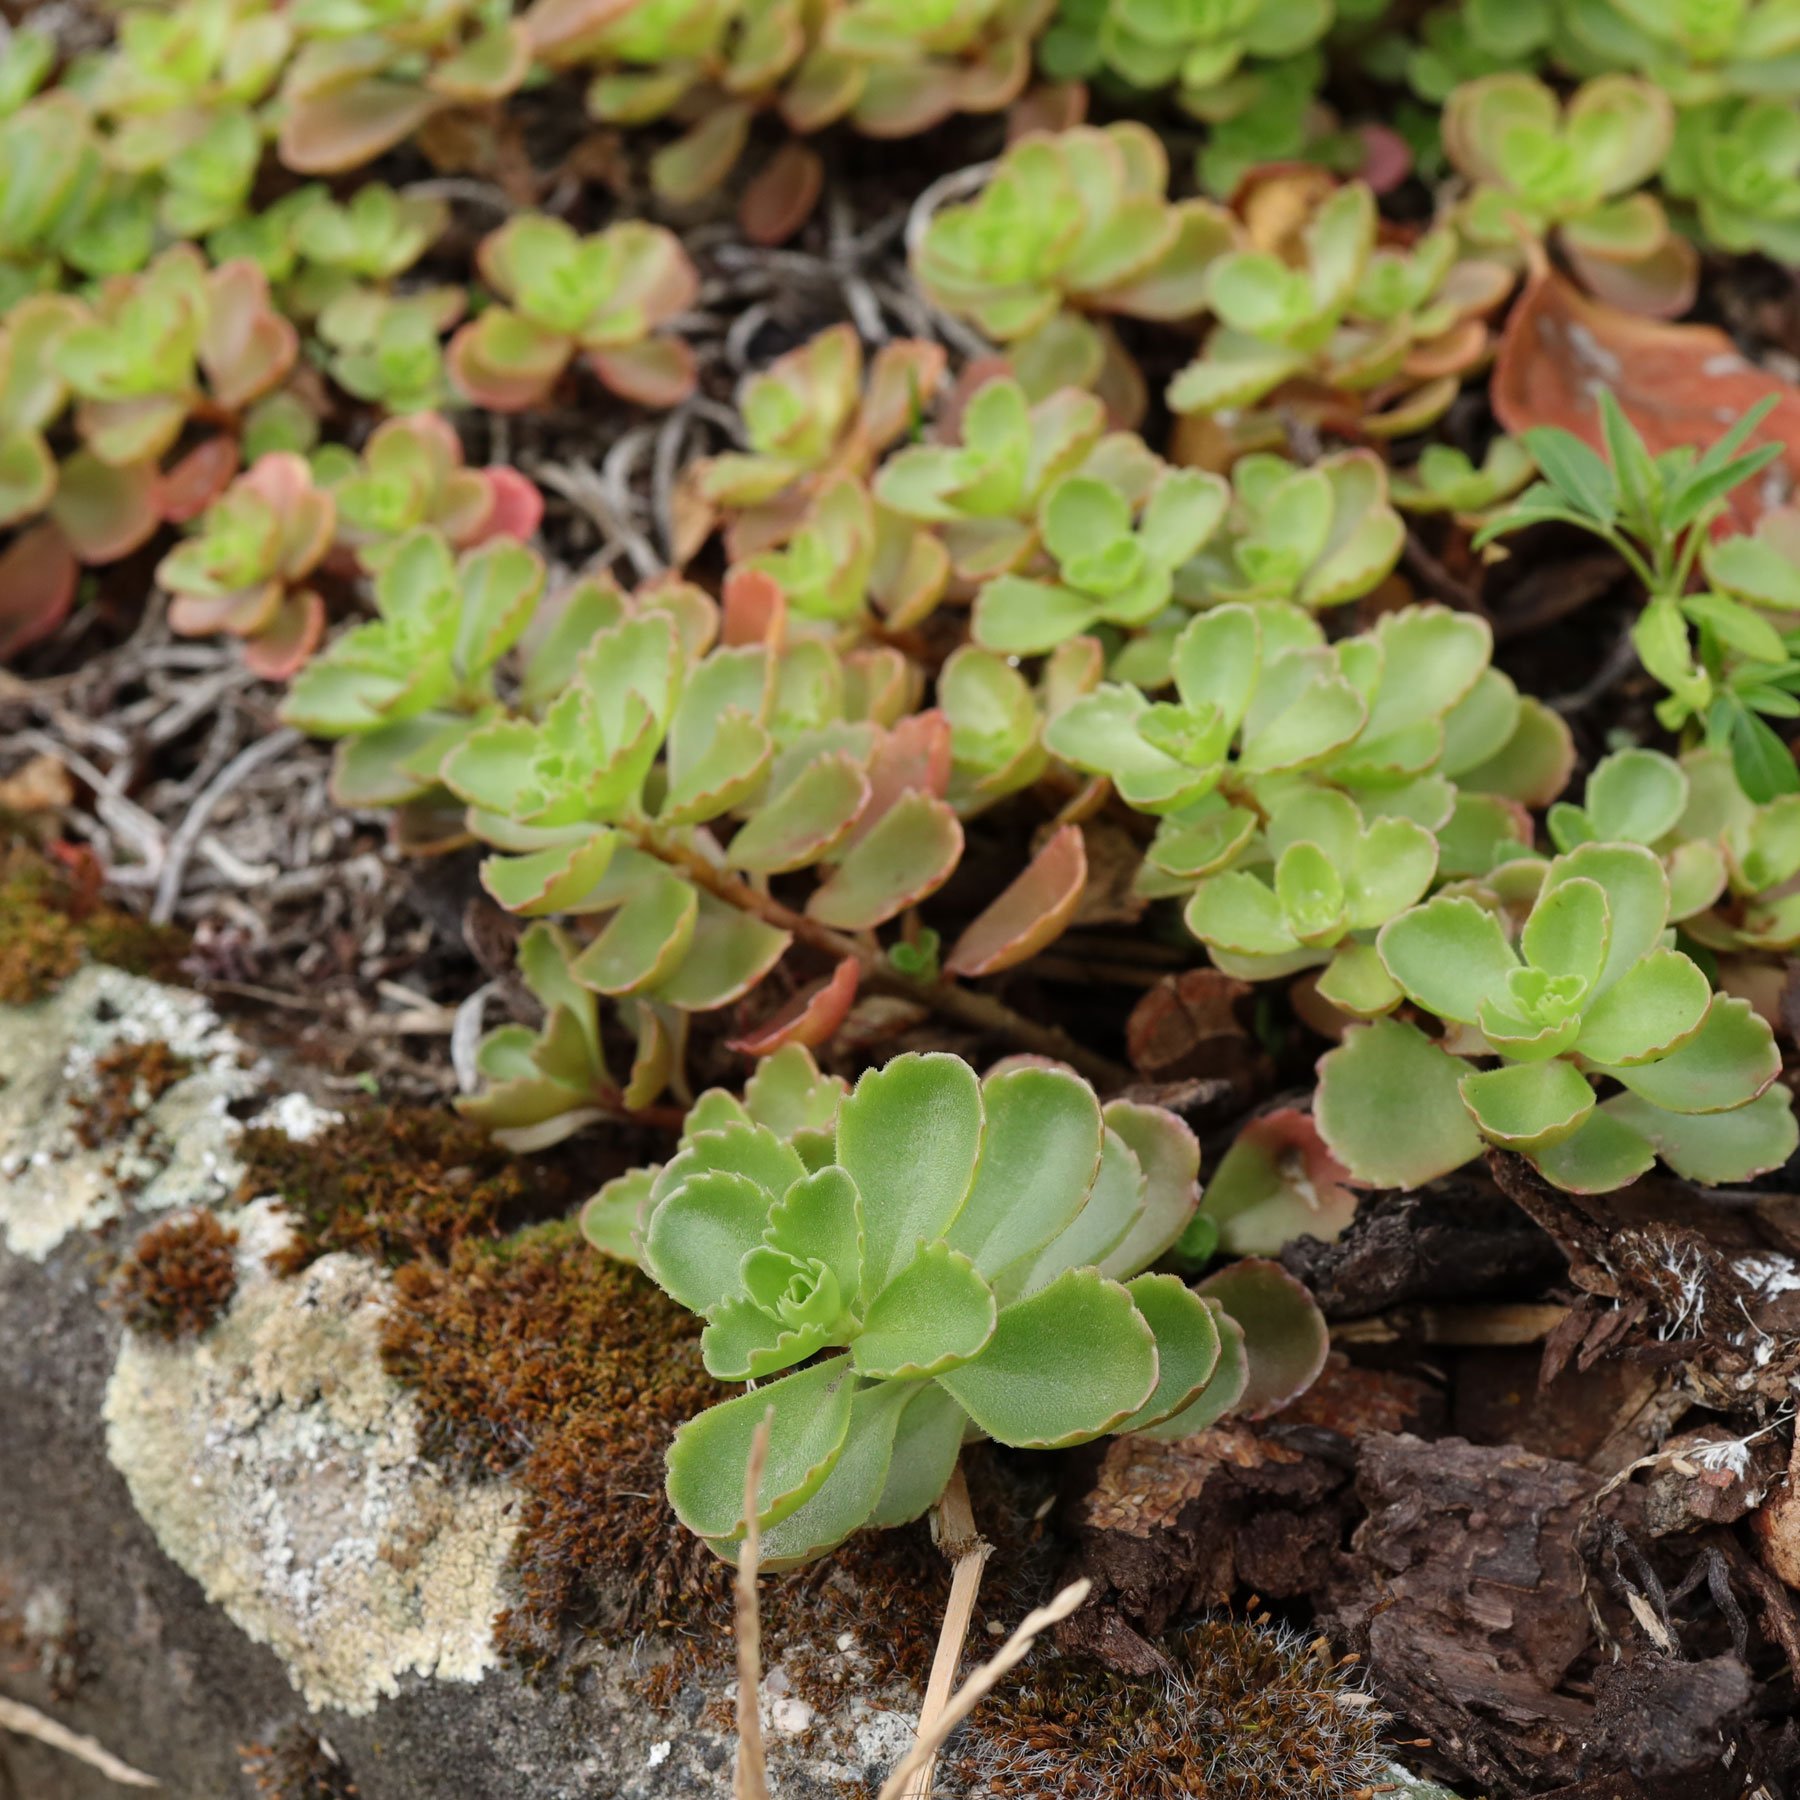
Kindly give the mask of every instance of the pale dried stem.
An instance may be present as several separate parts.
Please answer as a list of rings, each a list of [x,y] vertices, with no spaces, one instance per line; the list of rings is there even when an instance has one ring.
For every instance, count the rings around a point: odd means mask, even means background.
[[[93,1738],[73,1732],[30,1706],[0,1696],[0,1729],[31,1739],[63,1753],[93,1769],[120,1786],[154,1790],[162,1785],[157,1779],[130,1766],[111,1754]]]
[[[1064,1589],[1047,1605],[1028,1614],[998,1653],[971,1676],[926,1731],[922,1719],[919,1740],[882,1786],[877,1800],[905,1800],[926,1790],[911,1785],[922,1772],[927,1782],[938,1751],[979,1702],[1024,1658],[1038,1635],[1076,1610],[1087,1597],[1091,1583],[1084,1577]]]
[[[977,1534],[962,1466],[959,1462],[937,1507],[936,1524],[939,1548],[953,1563],[952,1584],[920,1715],[917,1737],[919,1747],[930,1744],[938,1724],[950,1704],[955,1678],[964,1647],[984,1566],[993,1548]],[[936,1750],[933,1746],[918,1761],[902,1793],[902,1800],[928,1800],[935,1772]]]
[[[745,1514],[747,1528],[740,1552],[734,1591],[738,1681],[736,1706],[738,1747],[733,1786],[734,1800],[770,1800],[760,1709],[761,1660],[760,1621],[756,1583],[760,1548],[758,1508],[761,1481],[775,1412],[771,1404],[754,1435],[745,1477]]]

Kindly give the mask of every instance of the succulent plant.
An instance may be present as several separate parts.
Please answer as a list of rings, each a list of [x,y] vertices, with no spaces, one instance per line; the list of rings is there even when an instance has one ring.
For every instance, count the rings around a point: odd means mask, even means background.
[[[1093,475],[1068,474],[1051,486],[1039,511],[1039,528],[1045,553],[1054,566],[1055,578],[1048,581],[1010,572],[996,576],[981,589],[971,621],[972,636],[985,648],[1015,655],[1042,654],[1068,639],[1103,625],[1126,631],[1150,625],[1171,604],[1178,569],[1194,557],[1222,523],[1230,493],[1221,478],[1198,470],[1169,470],[1159,476],[1143,497],[1141,511],[1115,487]]]
[[[435,789],[439,767],[453,746],[497,712],[494,668],[526,628],[543,590],[544,566],[531,551],[505,537],[455,558],[441,534],[420,529],[401,541],[373,581],[377,618],[340,635],[296,676],[282,708],[283,719],[316,736],[341,739],[334,766],[334,789],[341,803],[350,806],[398,805]]]
[[[1800,940],[1800,901],[1795,891],[1800,870],[1800,795],[1784,794],[1761,806],[1749,800],[1736,779],[1729,758],[1717,750],[1700,749],[1681,758],[1687,805],[1673,833],[1680,854],[1695,856],[1724,850],[1724,890],[1713,910],[1686,918],[1682,928],[1698,942],[1715,951],[1787,952]]]
[[[453,426],[436,413],[419,413],[384,421],[369,437],[359,457],[340,445],[326,445],[313,457],[313,473],[336,505],[338,541],[352,549],[363,568],[377,569],[401,540],[422,526],[440,532],[454,551],[468,550],[497,537],[530,540],[542,515],[542,495],[528,479],[508,467],[466,468],[462,445]]]
[[[519,1151],[546,1149],[600,1118],[628,1116],[654,1102],[678,1059],[685,1035],[685,1014],[646,998],[627,1002],[626,1017],[636,1039],[632,1067],[622,1082],[611,1073],[600,1025],[598,995],[572,973],[582,947],[557,925],[540,919],[529,926],[520,939],[516,964],[524,984],[545,1012],[540,1029],[510,1023],[484,1035],[476,1048],[476,1066],[486,1085],[479,1093],[458,1099],[461,1113],[487,1128],[501,1145]]]
[[[354,286],[339,292],[326,306],[316,322],[316,336],[328,352],[326,365],[333,379],[350,394],[397,414],[429,411],[448,404],[454,399],[443,340],[465,313],[466,297],[460,288],[446,286],[393,295],[378,287]]]
[[[1139,441],[1126,434],[1105,438],[1105,406],[1093,393],[1063,388],[1033,405],[1018,380],[1002,375],[985,380],[962,409],[958,444],[912,443],[895,452],[881,465],[873,484],[874,499],[891,511],[934,530],[945,545],[955,577],[969,583],[1022,567],[1039,546],[1038,512],[1051,485],[1112,448],[1137,447]],[[1155,465],[1146,450],[1142,461],[1147,470]]]
[[[1011,345],[1054,329],[1062,309],[1152,319],[1184,319],[1200,311],[1208,268],[1234,241],[1237,229],[1228,214],[1205,200],[1171,203],[1166,197],[1168,165],[1161,141],[1142,124],[1124,122],[1105,127],[1030,134],[1010,145],[977,199],[936,212],[912,251],[912,270],[929,298],[947,311],[970,320],[989,337]]]
[[[1416,36],[1396,39],[1405,77],[1416,95],[1440,108],[1459,85],[1490,75],[1533,71],[1542,63],[1555,39],[1563,0],[1528,0],[1522,5],[1507,4],[1505,0],[1456,0],[1455,4],[1437,5],[1419,21]]]
[[[1796,1145],[1789,1093],[1776,1083],[1781,1061],[1767,1024],[1744,1001],[1713,993],[1700,967],[1662,941],[1669,914],[1669,884],[1658,857],[1637,843],[1585,843],[1543,865],[1539,891],[1514,941],[1504,912],[1476,895],[1441,895],[1387,922],[1376,941],[1381,964],[1406,1000],[1445,1029],[1442,1042],[1398,1018],[1356,1027],[1321,1061],[1317,1114],[1326,1143],[1354,1176],[1381,1184],[1414,1184],[1454,1168],[1490,1144],[1525,1155],[1554,1184],[1580,1192],[1607,1191],[1645,1174],[1659,1154],[1678,1173],[1700,1182],[1740,1181],[1783,1163]],[[1602,1102],[1594,1081],[1615,1082],[1622,1091]]]
[[[324,601],[308,583],[332,544],[337,511],[331,494],[317,487],[304,459],[288,452],[265,455],[199,518],[190,537],[166,555],[157,567],[157,583],[171,595],[170,627],[181,635],[202,636],[222,631],[243,641],[246,664],[269,680],[287,679],[306,661],[322,637],[325,621]]]
[[[1720,817],[1704,832],[1697,826],[1694,786],[1685,764],[1654,750],[1632,746],[1603,757],[1588,776],[1582,802],[1559,801],[1549,808],[1545,821],[1548,835],[1558,851],[1568,852],[1588,842],[1639,844],[1654,850],[1662,861],[1670,893],[1669,918],[1683,924],[1719,900],[1729,878],[1724,838],[1731,823],[1749,816],[1750,806],[1727,776],[1735,801],[1730,819]],[[1709,804],[1713,782],[1701,798]]]
[[[1653,0],[1563,0],[1562,45],[1565,59],[1578,68],[1628,70],[1644,75],[1684,108],[1734,94],[1800,95],[1800,22],[1784,0],[1733,0],[1728,4],[1657,5]]]
[[[743,1470],[751,1436],[772,1409],[768,1459],[758,1497],[765,1567],[793,1566],[826,1552],[863,1525],[892,1526],[920,1516],[940,1497],[969,1435],[1026,1448],[1059,1447],[1126,1430],[1185,1436],[1238,1405],[1276,1404],[1307,1385],[1321,1364],[1326,1340],[1311,1302],[1271,1264],[1244,1264],[1196,1293],[1173,1276],[1138,1273],[1180,1235],[1197,1203],[1198,1145],[1171,1113],[1122,1101],[1102,1107],[1085,1083],[1055,1065],[1000,1066],[983,1079],[951,1055],[904,1055],[862,1078],[847,1097],[792,1051],[762,1072],[744,1104],[703,1096],[672,1162],[621,1177],[591,1202],[583,1226],[604,1249],[634,1257],[680,1303],[707,1318],[701,1355],[714,1375],[758,1384],[682,1426],[669,1452],[669,1497],[681,1520],[727,1558],[745,1531]]]
[[[680,338],[656,333],[693,301],[698,275],[675,235],[659,227],[631,220],[584,239],[559,220],[529,214],[513,219],[483,240],[477,256],[483,277],[507,304],[491,305],[458,332],[448,353],[452,375],[471,401],[499,410],[518,410],[541,401],[578,352],[603,383],[622,397],[652,406],[673,405],[691,389],[695,376],[692,352]]]
[[[1202,94],[1230,80],[1247,60],[1284,59],[1314,46],[1325,34],[1335,18],[1331,0],[1122,0],[1064,0],[1040,48],[1040,61],[1051,78],[1088,80],[1105,71],[1135,88],[1152,90],[1179,85],[1184,97]]]
[[[1297,175],[1287,185],[1326,193],[1298,232],[1286,227],[1272,246],[1231,251],[1214,261],[1206,281],[1206,305],[1217,320],[1199,355],[1169,386],[1169,403],[1177,412],[1209,415],[1252,407],[1291,383],[1325,389],[1365,434],[1396,435],[1423,429],[1446,412],[1464,374],[1484,362],[1491,351],[1487,317],[1505,302],[1515,278],[1501,262],[1460,257],[1456,233],[1446,227],[1429,232],[1405,251],[1377,247],[1378,222],[1372,191],[1360,181],[1332,190],[1310,175]]]
[[[1698,276],[1694,247],[1673,232],[1659,202],[1641,187],[1661,169],[1673,142],[1676,114],[1662,89],[1627,75],[1606,75],[1583,84],[1564,105],[1545,83],[1525,74],[1501,74],[1466,83],[1451,95],[1443,116],[1444,143],[1450,159],[1474,189],[1459,215],[1460,228],[1475,243],[1496,253],[1515,243],[1520,228],[1544,238],[1552,232],[1581,280],[1603,299],[1633,311],[1674,317],[1691,304]]]
[[[1672,146],[1661,173],[1665,192],[1690,204],[1701,235],[1715,248],[1735,253],[1758,252],[1789,265],[1800,261],[1800,120],[1791,102],[1760,98],[1742,101],[1724,100],[1684,109],[1679,115]]]
[[[848,323],[822,332],[746,381],[739,402],[747,449],[699,460],[684,472],[683,503],[692,510],[683,534],[696,549],[721,515],[728,520],[727,553],[738,561],[787,538],[822,484],[840,472],[864,477],[877,457],[911,428],[928,406],[943,375],[946,358],[942,347],[913,339],[888,343],[878,351],[865,377],[861,339]]]
[[[531,70],[532,42],[524,20],[514,17],[510,0],[295,0],[282,10],[298,44],[281,80],[278,151],[286,167],[307,174],[334,174],[373,161],[448,106],[492,103],[515,90]]]
[[[134,271],[149,257],[155,229],[153,208],[108,169],[89,112],[76,95],[61,89],[38,97],[0,119],[0,306],[9,305],[26,294],[62,286],[65,267],[93,276]]]
[[[1501,435],[1490,443],[1478,468],[1464,451],[1445,444],[1427,444],[1413,470],[1392,476],[1389,493],[1397,509],[1410,514],[1450,513],[1469,522],[1517,495],[1535,475],[1535,465],[1529,452],[1519,440]]]
[[[108,467],[123,468],[159,458],[173,447],[192,414],[204,409],[214,422],[229,424],[283,380],[298,355],[298,337],[293,325],[272,307],[265,276],[252,262],[233,262],[211,269],[192,246],[177,246],[164,252],[139,276],[113,278],[102,285],[90,310],[62,336],[56,354],[57,369],[77,401],[76,426],[87,448]]]

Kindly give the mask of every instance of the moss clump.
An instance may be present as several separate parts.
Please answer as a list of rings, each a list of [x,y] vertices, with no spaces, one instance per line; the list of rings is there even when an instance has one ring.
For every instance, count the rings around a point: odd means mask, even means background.
[[[161,1096],[193,1072],[193,1060],[172,1050],[166,1042],[155,1040],[145,1043],[122,1043],[95,1060],[86,1089],[73,1100],[73,1129],[81,1145],[94,1150],[126,1135]]]
[[[548,1659],[564,1620],[608,1635],[681,1618],[725,1592],[725,1568],[677,1523],[663,1498],[663,1458],[674,1428],[727,1392],[703,1372],[698,1351],[700,1321],[672,1303],[635,1270],[597,1256],[570,1221],[533,1227],[495,1244],[464,1238],[453,1246],[447,1268],[416,1261],[400,1268],[383,1348],[387,1367],[419,1397],[426,1451],[458,1473],[511,1476],[528,1494],[512,1562],[521,1600],[496,1623],[497,1640],[507,1656],[530,1665]]]
[[[24,1005],[41,999],[87,961],[103,962],[135,974],[162,980],[172,979],[188,946],[182,933],[167,927],[154,926],[99,899],[100,870],[89,853],[75,853],[58,863],[20,846],[0,847],[0,1004]]]
[[[1282,1800],[1295,1795],[1342,1800],[1377,1789],[1390,1762],[1382,1734],[1388,1717],[1350,1680],[1348,1665],[1334,1662],[1323,1641],[1262,1617],[1215,1618],[1175,1631],[1161,1645],[1170,1665],[1165,1682],[1120,1676],[1084,1660],[1035,1659],[977,1713],[963,1754],[946,1759],[974,1788],[1017,1800],[1240,1800]]]
[[[289,1724],[277,1732],[270,1743],[244,1746],[238,1752],[246,1775],[254,1782],[256,1793],[266,1800],[357,1800],[360,1791],[342,1764],[317,1733],[300,1724]]]
[[[578,1196],[566,1176],[521,1161],[493,1145],[482,1131],[445,1110],[399,1106],[362,1108],[308,1141],[294,1140],[278,1129],[251,1128],[240,1139],[239,1152],[247,1167],[239,1199],[278,1194],[292,1217],[295,1235],[272,1260],[277,1272],[293,1275],[329,1251],[355,1251],[393,1268],[422,1258],[445,1263],[465,1240],[496,1237],[534,1215],[565,1209]]]
[[[115,1280],[114,1299],[123,1317],[132,1330],[172,1340],[201,1334],[217,1322],[229,1305],[237,1286],[235,1258],[236,1232],[222,1225],[213,1213],[204,1210],[157,1225],[145,1233]]]

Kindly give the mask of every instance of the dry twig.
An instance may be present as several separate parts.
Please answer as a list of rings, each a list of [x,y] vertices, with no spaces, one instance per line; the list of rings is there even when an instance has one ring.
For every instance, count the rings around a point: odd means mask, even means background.
[[[0,1697],[0,1729],[37,1741],[94,1769],[118,1785],[146,1789],[160,1788],[159,1780],[132,1767],[110,1753],[93,1738],[73,1732],[37,1710],[22,1703]]]

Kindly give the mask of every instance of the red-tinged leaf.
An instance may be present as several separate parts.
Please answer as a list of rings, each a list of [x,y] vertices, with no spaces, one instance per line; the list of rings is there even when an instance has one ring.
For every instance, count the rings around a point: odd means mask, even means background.
[[[271,624],[245,643],[242,656],[247,667],[260,678],[271,681],[287,681],[306,663],[322,638],[326,620],[325,604],[316,592],[305,590],[286,595]]]
[[[221,495],[237,473],[240,465],[239,444],[234,437],[219,435],[204,442],[178,460],[161,475],[155,504],[162,518],[169,523],[186,523],[199,515]]]
[[[935,891],[955,869],[963,848],[963,828],[948,804],[928,792],[916,791],[905,794],[887,813],[876,828],[856,842],[828,880],[810,897],[807,914],[838,930],[862,930],[879,925]]]
[[[870,799],[859,818],[851,840],[853,845],[863,840],[897,803],[910,794],[920,793],[941,798],[948,790],[952,762],[951,729],[948,716],[935,708],[904,718],[881,738],[869,762]]]
[[[785,643],[787,612],[785,593],[773,576],[762,570],[742,567],[729,571],[722,586],[720,642],[726,647],[766,645],[778,650]]]
[[[823,187],[824,164],[817,152],[798,138],[789,138],[745,188],[739,207],[739,220],[746,237],[755,244],[773,246],[786,242],[811,216]]]
[[[857,995],[861,966],[853,956],[839,962],[832,975],[808,986],[771,1018],[752,1031],[726,1042],[729,1049],[761,1059],[791,1044],[814,1048],[830,1040],[848,1015]]]
[[[1491,387],[1493,407],[1505,431],[1517,435],[1536,426],[1558,426],[1604,450],[1595,391],[1610,388],[1654,455],[1679,446],[1706,446],[1756,403],[1774,395],[1777,404],[1749,442],[1779,444],[1789,487],[1800,483],[1800,388],[1750,364],[1724,332],[1711,326],[1674,324],[1629,314],[1590,298],[1553,270],[1535,269],[1502,334]],[[1749,530],[1772,497],[1766,480],[1736,487],[1728,503],[1740,527]]]
[[[1304,1392],[1322,1371],[1329,1351],[1329,1335],[1325,1320],[1306,1288],[1275,1261],[1250,1258],[1235,1263],[1196,1286],[1196,1293],[1218,1301],[1243,1331],[1249,1366],[1248,1385],[1232,1410],[1239,1417],[1258,1418],[1274,1412]]]
[[[0,663],[7,662],[56,631],[71,610],[77,586],[78,564],[67,542],[54,525],[43,522],[17,537],[0,556]]]
[[[352,81],[298,97],[291,102],[279,135],[279,156],[285,166],[301,174],[335,174],[364,165],[411,135],[446,102],[422,88],[378,79]]]
[[[563,47],[595,33],[632,8],[636,0],[536,0],[523,17],[523,22],[536,52],[547,57]]]
[[[504,467],[490,467],[477,472],[489,490],[490,510],[476,533],[462,542],[460,548],[474,548],[497,537],[509,537],[525,543],[535,535],[544,511],[543,496],[535,484],[518,471]]]
[[[52,517],[80,560],[91,565],[115,561],[143,545],[156,531],[161,521],[157,506],[159,476],[155,463],[148,461],[116,468],[106,465],[88,451],[81,451],[63,462],[57,494],[51,508]]]
[[[1208,1184],[1202,1210],[1218,1225],[1220,1247],[1234,1255],[1277,1255],[1290,1240],[1305,1235],[1327,1242],[1336,1240],[1354,1219],[1358,1201],[1348,1172],[1329,1150],[1312,1115],[1286,1106],[1251,1120],[1242,1128]]]
[[[651,337],[624,348],[588,351],[587,359],[595,374],[612,392],[629,401],[650,408],[672,407],[689,396],[696,384],[697,369],[692,349],[685,341],[672,337]]]
[[[1000,972],[1034,956],[1063,932],[1072,918],[1086,885],[1087,868],[1084,837],[1078,825],[1060,826],[1021,874],[963,932],[944,964],[946,972],[957,977],[980,977]]]
[[[1413,149],[1399,133],[1384,125],[1366,124],[1358,128],[1356,135],[1361,139],[1365,151],[1359,177],[1379,196],[1391,192],[1402,184],[1412,172],[1414,164]]]

